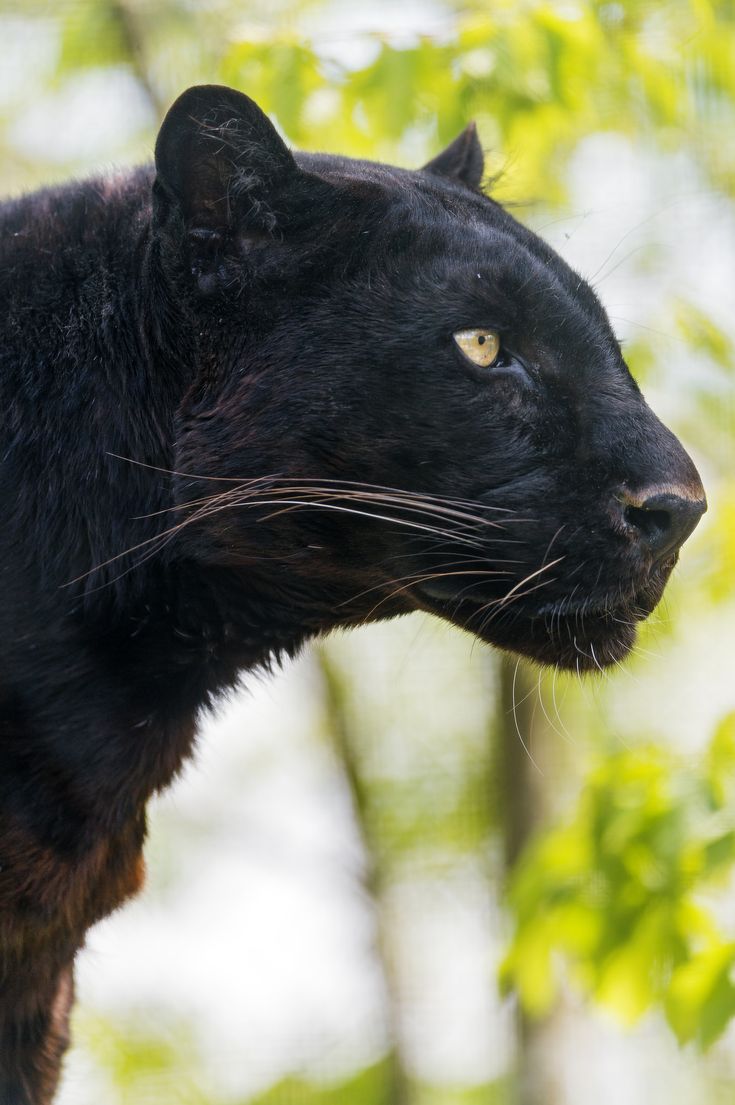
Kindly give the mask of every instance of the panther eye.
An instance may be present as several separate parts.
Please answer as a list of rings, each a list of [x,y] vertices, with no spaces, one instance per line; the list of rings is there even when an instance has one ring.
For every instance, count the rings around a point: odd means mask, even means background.
[[[453,336],[456,343],[464,355],[473,363],[481,367],[491,367],[497,359],[501,348],[500,335],[496,330],[484,329],[471,329],[455,332]]]

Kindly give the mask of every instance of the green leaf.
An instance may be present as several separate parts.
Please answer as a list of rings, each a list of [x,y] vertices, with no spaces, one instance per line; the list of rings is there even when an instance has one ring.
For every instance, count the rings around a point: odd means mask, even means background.
[[[735,943],[716,943],[682,965],[674,972],[665,1001],[666,1015],[680,1042],[684,1043],[695,1040],[702,1049],[706,1049],[719,1037],[729,1021],[735,1014],[735,988],[730,977],[735,960]]]

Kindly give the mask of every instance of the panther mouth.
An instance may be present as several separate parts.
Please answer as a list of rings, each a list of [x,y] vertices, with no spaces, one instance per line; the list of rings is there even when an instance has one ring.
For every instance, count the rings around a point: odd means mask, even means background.
[[[422,607],[492,645],[542,664],[579,672],[600,670],[622,660],[633,648],[638,625],[649,616],[660,599],[669,574],[669,570],[650,575],[642,586],[632,587],[626,592],[574,600],[569,596],[541,603],[524,597],[515,602],[469,596],[458,591],[452,596],[447,588],[418,587],[416,591]]]

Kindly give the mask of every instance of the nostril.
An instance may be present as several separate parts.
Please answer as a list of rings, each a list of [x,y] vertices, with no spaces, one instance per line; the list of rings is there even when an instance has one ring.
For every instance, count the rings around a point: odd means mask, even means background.
[[[678,550],[694,529],[706,508],[706,501],[682,496],[668,491],[649,494],[632,495],[626,492],[618,500],[622,510],[622,516],[632,535],[654,555],[655,560],[659,562]]]
[[[641,533],[651,545],[657,544],[665,538],[672,525],[671,512],[661,509],[648,509],[644,506],[640,507],[629,505],[623,511],[624,519],[629,525]]]

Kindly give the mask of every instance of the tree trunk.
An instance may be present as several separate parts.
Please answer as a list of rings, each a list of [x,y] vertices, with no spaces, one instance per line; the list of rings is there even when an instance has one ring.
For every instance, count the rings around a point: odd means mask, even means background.
[[[560,768],[558,761],[558,742],[541,706],[540,696],[543,692],[537,676],[529,666],[514,659],[503,658],[501,668],[497,729],[498,785],[505,871],[508,878],[528,841],[548,817],[553,800],[553,780]],[[542,1020],[531,1020],[519,1009],[518,1016],[518,1048],[516,1062],[516,1098],[518,1105],[566,1105],[562,1082],[560,1035],[563,1030],[564,1014],[556,1009]]]

